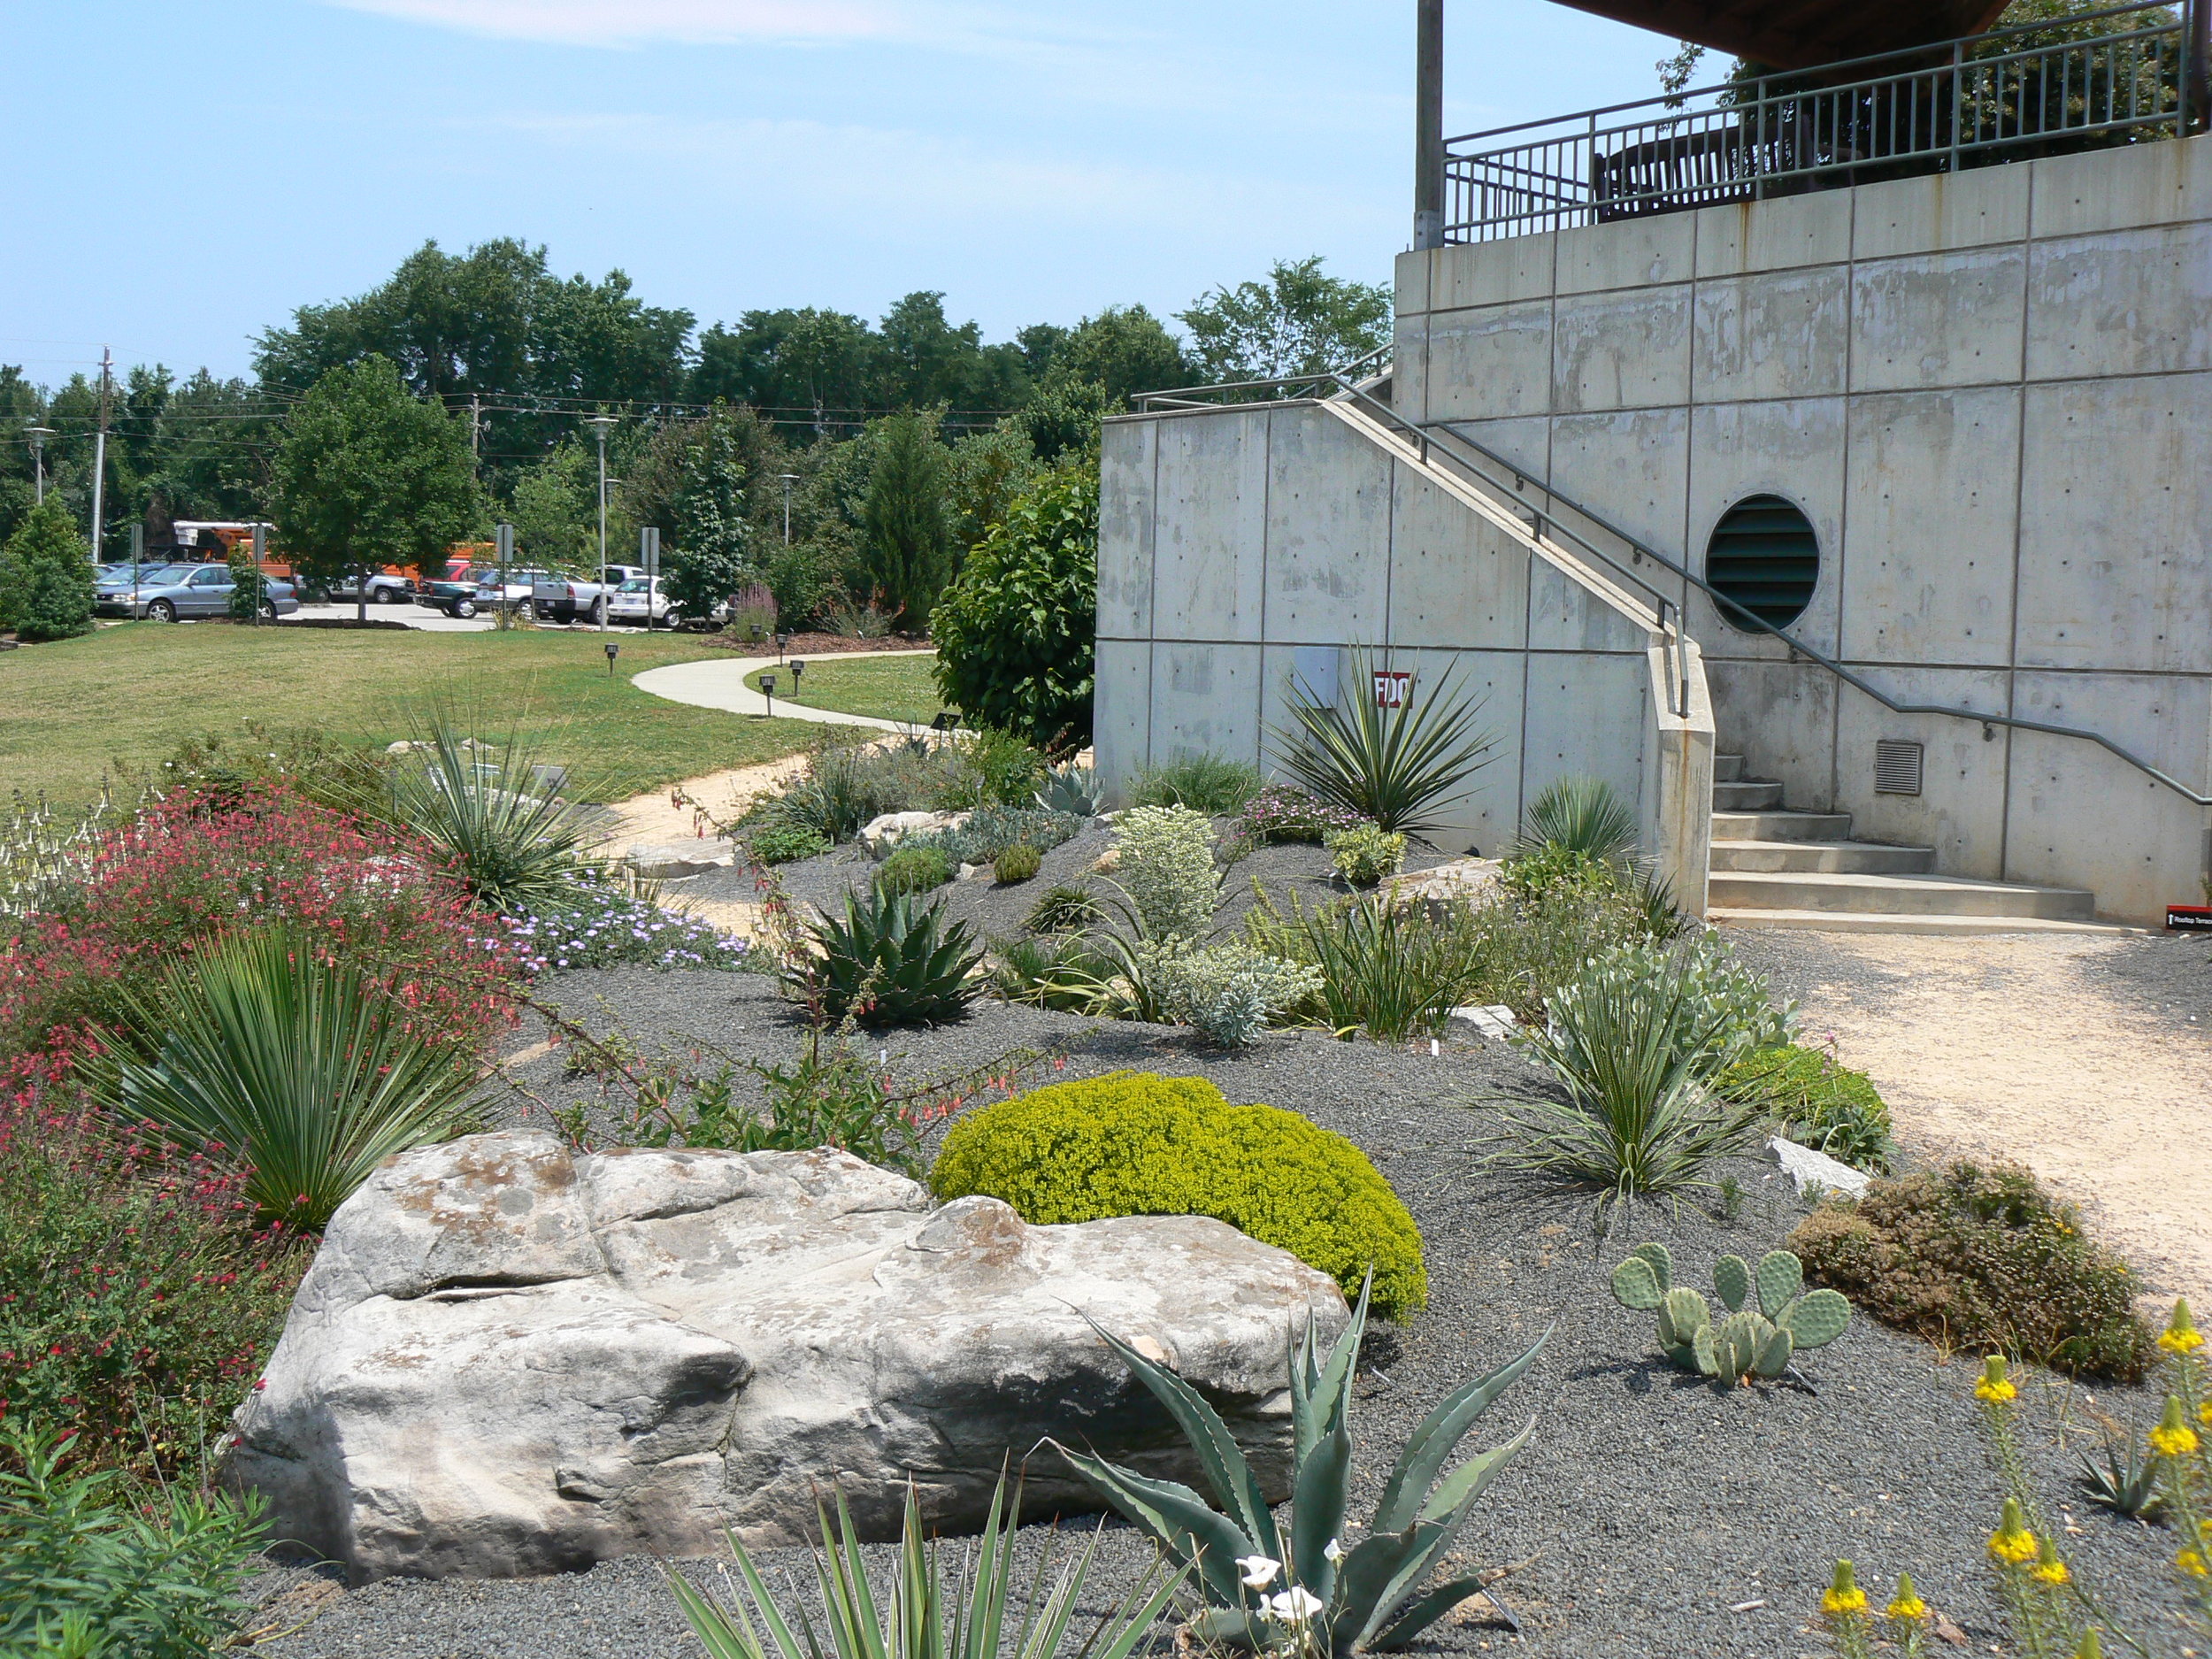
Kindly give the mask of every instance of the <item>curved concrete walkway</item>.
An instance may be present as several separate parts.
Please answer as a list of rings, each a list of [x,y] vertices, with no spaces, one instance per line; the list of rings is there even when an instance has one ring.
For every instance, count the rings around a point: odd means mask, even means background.
[[[789,670],[774,657],[756,658],[721,658],[656,667],[632,676],[632,683],[640,689],[671,701],[745,715],[769,716],[897,732],[912,730],[910,724],[808,706],[777,695],[772,709],[757,687],[762,672],[776,672],[779,690],[789,683]],[[815,661],[845,662],[885,657],[925,655],[910,649],[843,653]]]

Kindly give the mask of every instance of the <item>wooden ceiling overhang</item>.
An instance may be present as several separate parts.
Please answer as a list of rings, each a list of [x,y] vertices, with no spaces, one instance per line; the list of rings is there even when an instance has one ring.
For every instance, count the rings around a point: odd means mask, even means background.
[[[1978,34],[1993,25],[2008,0],[1556,0],[1557,4],[1701,44],[1778,69],[1805,69],[1877,54],[1903,50]]]

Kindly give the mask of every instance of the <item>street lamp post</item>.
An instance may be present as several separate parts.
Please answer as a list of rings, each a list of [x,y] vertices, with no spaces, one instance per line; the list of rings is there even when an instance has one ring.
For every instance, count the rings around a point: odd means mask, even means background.
[[[783,488],[783,541],[787,547],[791,541],[791,486],[799,480],[799,475],[787,473],[780,475]]]
[[[43,451],[46,440],[57,434],[55,429],[35,425],[26,431],[34,452],[35,466],[35,504],[42,504],[44,489]]]
[[[606,442],[608,431],[614,423],[611,416],[597,415],[588,419],[587,423],[595,429],[597,443],[598,470],[598,594],[599,627],[603,634],[608,626],[607,574],[607,495]]]

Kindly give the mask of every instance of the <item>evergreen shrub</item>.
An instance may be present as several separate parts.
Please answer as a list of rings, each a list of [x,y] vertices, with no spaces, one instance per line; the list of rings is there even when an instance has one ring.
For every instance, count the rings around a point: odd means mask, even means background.
[[[932,844],[902,845],[890,854],[877,872],[876,880],[885,892],[892,894],[913,894],[930,891],[950,881],[954,872],[946,851]]]
[[[88,546],[56,495],[32,510],[0,551],[0,626],[12,627],[21,641],[42,642],[69,638],[89,632],[93,612],[94,586]]]
[[[931,1187],[941,1201],[980,1194],[1002,1199],[1033,1225],[1051,1225],[1136,1215],[1201,1215],[1220,1219],[1332,1276],[1352,1295],[1371,1267],[1374,1306],[1400,1319],[1425,1305],[1427,1285],[1420,1237],[1409,1213],[1366,1156],[1344,1137],[1319,1128],[1294,1112],[1263,1104],[1233,1105],[1205,1079],[1125,1072],[1049,1086],[972,1113],[953,1126],[931,1172]]]
[[[1018,842],[1000,851],[995,861],[994,877],[1001,884],[1009,885],[1025,882],[1036,876],[1041,867],[1041,854],[1036,847],[1027,842]]]

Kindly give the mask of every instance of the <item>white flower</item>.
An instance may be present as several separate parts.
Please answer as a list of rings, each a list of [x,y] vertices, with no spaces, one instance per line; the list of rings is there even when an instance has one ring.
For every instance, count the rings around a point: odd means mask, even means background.
[[[1324,1556],[1330,1565],[1334,1566],[1340,1564],[1347,1555],[1339,1539],[1332,1537],[1324,1550]]]
[[[1261,1588],[1271,1583],[1280,1571],[1282,1563],[1262,1555],[1255,1555],[1237,1559],[1237,1564],[1242,1572],[1242,1582],[1249,1587]]]
[[[1301,1586],[1294,1587],[1270,1597],[1268,1602],[1269,1609],[1277,1618],[1288,1622],[1303,1622],[1323,1610],[1325,1605],[1321,1599]]]

